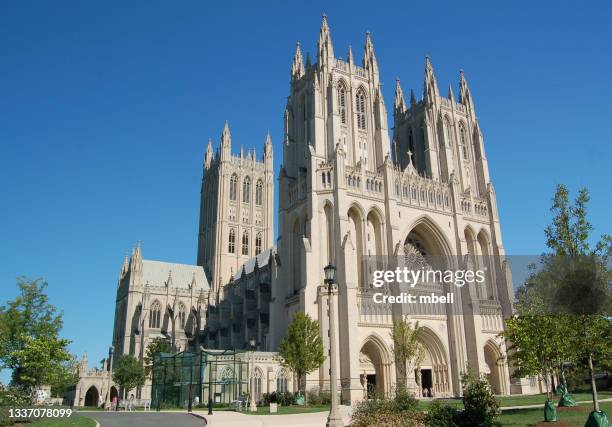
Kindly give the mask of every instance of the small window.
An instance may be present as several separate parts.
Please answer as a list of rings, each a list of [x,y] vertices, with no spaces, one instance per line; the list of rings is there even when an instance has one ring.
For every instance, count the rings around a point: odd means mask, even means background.
[[[244,231],[242,237],[242,255],[249,255],[249,236],[248,231]]]
[[[342,124],[346,124],[346,90],[343,84],[340,84],[338,91],[338,110],[340,118],[340,120]]]
[[[262,180],[258,180],[256,186],[256,205],[261,206],[263,203],[263,184]]]
[[[178,317],[180,327],[184,329],[185,328],[186,320],[186,310],[184,304],[181,303],[179,306],[179,310]]]
[[[357,124],[358,129],[362,130],[366,130],[366,118],[365,95],[363,91],[364,90],[360,90],[356,96],[356,102]]]
[[[231,253],[235,253],[235,231],[234,229],[230,229],[229,236],[229,241],[228,252]]]
[[[251,182],[249,177],[248,176],[244,179],[243,186],[243,203],[249,203],[250,199],[250,186]]]
[[[465,129],[463,125],[460,125],[459,129],[460,137],[460,141],[464,160],[468,160],[468,150],[466,138],[466,134]]]
[[[154,301],[152,305],[151,305],[149,321],[149,328],[160,328],[161,320],[161,305],[158,301]]]
[[[237,182],[238,180],[237,175],[233,174],[230,180],[230,193],[229,191],[230,200],[235,201],[237,197]]]
[[[255,254],[256,256],[260,254],[262,250],[262,235],[263,234],[259,233],[256,235],[255,248]]]

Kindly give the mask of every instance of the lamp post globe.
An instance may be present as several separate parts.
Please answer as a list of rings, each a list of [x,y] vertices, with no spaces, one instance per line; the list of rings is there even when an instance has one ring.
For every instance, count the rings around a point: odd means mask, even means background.
[[[330,264],[325,267],[324,266],[325,279],[325,283],[328,284],[332,284],[336,282],[336,268],[334,265]]]

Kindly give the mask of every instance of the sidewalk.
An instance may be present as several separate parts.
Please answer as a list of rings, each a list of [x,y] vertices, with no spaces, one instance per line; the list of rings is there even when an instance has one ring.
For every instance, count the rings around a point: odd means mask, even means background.
[[[320,412],[299,414],[283,415],[251,415],[230,411],[217,411],[211,416],[207,414],[207,411],[194,411],[193,414],[207,420],[207,426],[220,427],[267,427],[271,426],[294,427],[320,427],[325,426],[327,420],[328,412]],[[345,425],[349,425],[350,421],[350,406],[341,405],[340,409]]]

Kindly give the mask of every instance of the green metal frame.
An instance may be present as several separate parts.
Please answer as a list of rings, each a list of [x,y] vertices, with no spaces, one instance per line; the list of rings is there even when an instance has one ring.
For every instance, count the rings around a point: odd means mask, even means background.
[[[208,350],[202,349],[197,353],[187,351],[174,354],[170,353],[160,353],[154,358],[152,372],[152,408],[169,407],[191,408],[195,404],[205,405],[208,401],[210,395],[213,399],[213,403],[217,405],[227,405],[240,397],[248,394],[249,388],[249,363],[244,351],[226,350]]]

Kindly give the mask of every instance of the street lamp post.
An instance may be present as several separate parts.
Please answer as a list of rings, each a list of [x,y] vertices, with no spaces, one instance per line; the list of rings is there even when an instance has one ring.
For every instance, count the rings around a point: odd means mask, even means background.
[[[331,406],[326,425],[328,427],[343,427],[343,422],[339,410],[339,403],[336,389],[337,385],[336,347],[335,346],[335,312],[333,294],[332,296],[333,286],[336,282],[336,267],[330,264],[324,268],[325,276],[325,282],[328,287],[329,321],[329,346],[330,368],[330,382]]]
[[[255,339],[251,339],[249,342],[251,349],[251,373],[250,377],[251,381],[250,400],[250,405],[249,409],[252,413],[257,411],[257,407],[255,399],[255,363],[254,354],[256,346],[256,342]]]

